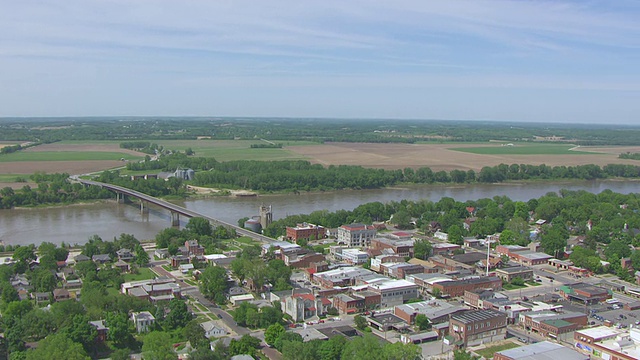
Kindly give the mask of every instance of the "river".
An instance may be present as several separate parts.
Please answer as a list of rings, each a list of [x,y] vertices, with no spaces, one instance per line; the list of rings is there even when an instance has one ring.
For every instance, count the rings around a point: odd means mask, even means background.
[[[234,224],[241,218],[257,215],[259,206],[263,204],[272,206],[274,220],[295,214],[307,214],[316,210],[351,210],[361,204],[375,201],[386,202],[391,201],[428,199],[436,202],[443,197],[450,197],[459,201],[474,200],[504,195],[514,200],[526,201],[560,189],[581,190],[598,193],[606,189],[621,193],[640,192],[640,181],[580,181],[576,182],[558,183],[540,182],[521,184],[482,184],[451,186],[438,185],[434,186],[419,185],[384,189],[352,191],[340,191],[294,195],[268,195],[256,197],[218,197],[188,200],[176,203],[188,208]],[[97,234],[107,241],[122,233],[134,234],[138,239],[153,239],[156,233],[170,225],[170,217],[168,211],[151,206],[150,213],[142,215],[135,204],[117,204],[114,200],[105,202],[58,207],[0,210],[0,239],[6,244],[38,244],[44,241],[55,243],[82,244],[86,242],[89,236]],[[182,219],[184,223],[189,219]]]

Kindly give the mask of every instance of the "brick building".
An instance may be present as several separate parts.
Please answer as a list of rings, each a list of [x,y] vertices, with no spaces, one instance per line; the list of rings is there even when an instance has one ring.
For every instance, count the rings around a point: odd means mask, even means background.
[[[472,291],[480,289],[485,289],[502,290],[502,279],[495,277],[482,277],[480,278],[476,278],[461,280],[444,281],[435,283],[432,286],[432,291],[439,288],[441,295],[453,297],[464,296],[465,291]]]
[[[522,312],[519,316],[519,322],[527,331],[531,331],[539,334],[543,336],[558,340],[569,341],[573,338],[573,332],[578,329],[585,327],[589,322],[586,314],[574,312],[567,312],[559,313],[552,311],[534,311],[530,312]]]
[[[595,304],[606,301],[612,297],[612,292],[605,288],[593,285],[582,283],[576,283],[576,284],[561,286],[559,290],[562,297],[568,300],[580,302],[586,304]]]
[[[454,314],[450,316],[449,325],[449,334],[453,344],[461,347],[474,346],[482,343],[498,341],[506,339],[506,329],[507,323],[505,314],[494,310],[471,310],[465,312]]]
[[[431,324],[436,324],[443,323],[449,320],[450,315],[464,311],[466,309],[458,305],[441,300],[434,299],[432,300],[405,304],[396,306],[394,309],[394,315],[404,320],[407,324],[411,325],[415,323],[415,319],[418,314],[425,315],[429,320]]]
[[[522,266],[515,266],[513,267],[509,267],[500,269],[496,269],[495,272],[496,276],[500,278],[505,282],[510,282],[516,278],[520,278],[526,281],[533,280],[533,270],[530,268]]]
[[[302,239],[307,240],[316,240],[321,239],[325,237],[326,231],[324,227],[318,225],[306,223],[298,224],[296,227],[286,227],[286,238],[291,241],[297,244],[297,241]]]
[[[409,239],[410,240],[400,240],[384,238],[375,238],[371,240],[370,247],[376,250],[391,249],[396,254],[403,257],[413,257],[414,253],[414,241]]]
[[[593,358],[600,358],[614,360],[635,360],[640,359],[640,329],[636,328],[632,328],[628,330],[612,328],[604,326],[600,326],[592,328],[575,331],[573,340],[576,350],[581,352],[587,354]]]

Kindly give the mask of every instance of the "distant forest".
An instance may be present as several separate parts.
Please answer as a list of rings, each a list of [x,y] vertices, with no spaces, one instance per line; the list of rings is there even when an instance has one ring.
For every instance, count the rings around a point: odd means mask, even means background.
[[[516,141],[565,141],[581,145],[640,145],[640,127],[627,126],[529,123],[511,122],[411,120],[374,120],[368,119],[352,120],[340,119],[214,118],[174,117],[142,118],[115,117],[107,118],[0,118],[0,141],[33,141],[45,143],[66,140],[118,140],[129,141],[144,140],[195,139],[199,136],[206,136],[212,139],[263,139],[276,141],[299,140],[330,142],[415,143],[420,142],[485,142],[491,140]]]

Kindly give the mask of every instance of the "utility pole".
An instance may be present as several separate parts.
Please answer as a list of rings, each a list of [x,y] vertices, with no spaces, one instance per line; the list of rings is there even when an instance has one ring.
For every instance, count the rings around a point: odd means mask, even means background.
[[[490,250],[490,243],[491,242],[487,241],[487,250],[486,271],[486,275],[488,278],[489,274],[489,268]]]

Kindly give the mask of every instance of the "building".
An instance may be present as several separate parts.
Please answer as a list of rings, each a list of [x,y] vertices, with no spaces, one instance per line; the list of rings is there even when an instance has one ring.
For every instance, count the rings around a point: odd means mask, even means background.
[[[366,247],[370,245],[372,239],[376,236],[377,230],[373,225],[368,225],[357,223],[353,223],[355,224],[343,225],[338,228],[338,233],[337,242],[348,246],[349,247]]]
[[[96,321],[89,321],[88,323],[96,329],[97,336],[96,337],[96,341],[100,342],[104,342],[107,340],[108,326],[107,328],[103,320],[98,320]]]
[[[579,330],[574,333],[574,342],[576,350],[597,359],[624,360],[635,360],[640,359],[640,329],[636,328],[632,328],[627,331],[623,329],[618,329],[605,326],[601,326],[587,329]]]
[[[406,280],[386,280],[388,281],[377,282],[368,286],[369,290],[380,295],[381,299],[381,303],[380,304],[381,308],[385,308],[400,305],[407,301],[418,297],[418,286],[413,283]]]
[[[472,310],[451,315],[449,322],[449,329],[450,343],[462,347],[473,346],[485,343],[503,340],[506,338],[506,329],[507,323],[505,314],[494,310]]]
[[[319,283],[325,289],[355,285],[357,279],[369,275],[374,275],[375,273],[369,270],[359,267],[342,267],[335,269],[313,274],[312,279],[315,282]]]
[[[472,291],[480,289],[492,289],[495,291],[502,289],[502,279],[495,277],[483,277],[479,278],[475,278],[460,280],[445,281],[434,283],[432,286],[432,292],[436,289],[440,290],[440,295],[452,297],[464,296],[465,291]]]
[[[140,312],[134,312],[132,315],[132,321],[134,322],[137,333],[148,332],[152,330],[155,323],[155,318],[150,312],[146,311]]]
[[[449,320],[450,315],[460,312],[465,311],[466,309],[458,305],[441,300],[434,299],[415,303],[410,303],[396,306],[394,309],[394,315],[404,320],[407,324],[412,325],[415,323],[415,319],[418,314],[425,315],[429,320],[431,324],[443,323]]]
[[[212,321],[206,321],[202,323],[200,323],[200,326],[204,329],[205,333],[205,336],[207,339],[221,337],[227,335],[227,331],[225,329],[218,326]]]
[[[435,273],[428,274],[416,274],[408,275],[405,279],[416,284],[419,288],[420,293],[425,294],[432,293],[433,289],[433,285],[438,282],[451,281],[453,280],[451,276]]]
[[[231,296],[230,295],[229,300],[233,306],[236,306],[243,302],[247,302],[252,301],[256,298],[251,294],[243,294],[241,295],[237,295]]]
[[[584,283],[577,283],[575,284],[562,286],[559,288],[560,294],[564,299],[580,302],[586,304],[595,304],[606,301],[612,297],[612,292],[605,288]]]
[[[306,223],[298,224],[296,227],[286,227],[286,236],[287,240],[293,241],[295,244],[299,240],[303,239],[308,241],[311,240],[316,240],[324,238],[326,233],[324,227],[318,225]]]
[[[363,312],[363,311],[375,309],[379,307],[381,302],[381,295],[370,291],[361,291],[350,295],[344,294],[339,294],[333,297],[333,306],[342,314],[351,314]]]
[[[370,269],[377,272],[382,272],[381,265],[388,263],[400,263],[405,262],[405,257],[394,254],[396,253],[390,254],[383,253],[372,258],[371,257]]]
[[[281,251],[286,251],[295,249],[299,249],[303,248],[299,245],[295,244],[285,241],[275,241],[275,242],[264,244],[262,246],[262,256],[266,255],[268,252],[273,251],[276,256],[280,255]]]
[[[342,260],[350,264],[357,265],[361,264],[366,263],[369,258],[369,254],[363,251],[356,248],[352,249],[348,248],[338,248],[332,249],[334,252],[334,257],[338,259]]]
[[[505,282],[510,282],[516,278],[520,278],[525,281],[529,281],[533,279],[533,270],[530,268],[522,266],[515,266],[513,267],[509,267],[505,268],[497,269],[495,271],[496,276],[503,280]]]
[[[92,256],[92,261],[99,264],[103,264],[111,261],[111,258],[109,254],[98,254]]]
[[[295,293],[295,290],[292,290],[292,294],[284,298],[283,307],[284,313],[289,314],[295,322],[304,321],[310,318],[324,315],[331,304],[327,299],[321,299],[320,297],[316,297],[313,293]]]
[[[474,290],[466,290],[464,293],[464,304],[472,308],[481,309],[485,308],[482,303],[486,300],[492,299],[497,295],[493,289],[476,289]]]
[[[414,253],[414,241],[410,239],[406,239],[402,237],[400,237],[401,240],[396,239],[384,238],[376,238],[371,240],[370,248],[377,250],[390,249],[399,256],[406,257],[413,257]]]
[[[434,255],[438,255],[453,254],[454,251],[460,249],[461,247],[460,245],[445,243],[433,243],[432,246],[432,254]]]
[[[57,288],[53,290],[53,296],[55,301],[62,301],[71,299],[71,297],[70,293],[67,289],[61,288],[63,289]]]
[[[493,359],[496,360],[548,360],[552,359],[573,360],[589,360],[589,356],[576,351],[561,345],[547,341],[543,341],[541,342],[501,351],[495,353]]]
[[[325,255],[303,248],[298,249],[286,250],[281,250],[281,258],[287,266],[300,269],[309,268],[312,263],[317,263],[325,261]]]
[[[424,269],[423,266],[406,263],[385,263],[381,265],[381,272],[383,275],[398,279],[403,279],[410,275],[424,273]]]
[[[127,262],[128,261],[130,261],[134,259],[134,255],[131,251],[130,249],[122,248],[116,252],[116,254],[119,260]]]
[[[197,240],[186,240],[185,243],[186,253],[182,255],[191,257],[194,256],[203,256],[204,254],[204,247],[200,245],[199,244]]]
[[[588,324],[588,319],[586,314],[574,312],[562,312],[544,311],[532,311],[519,313],[519,323],[525,330],[537,333],[544,337],[548,337],[557,340],[570,341],[573,336],[573,332],[584,327]]]
[[[272,206],[261,205],[259,209],[259,213],[261,228],[265,229],[272,223],[273,219]]]

